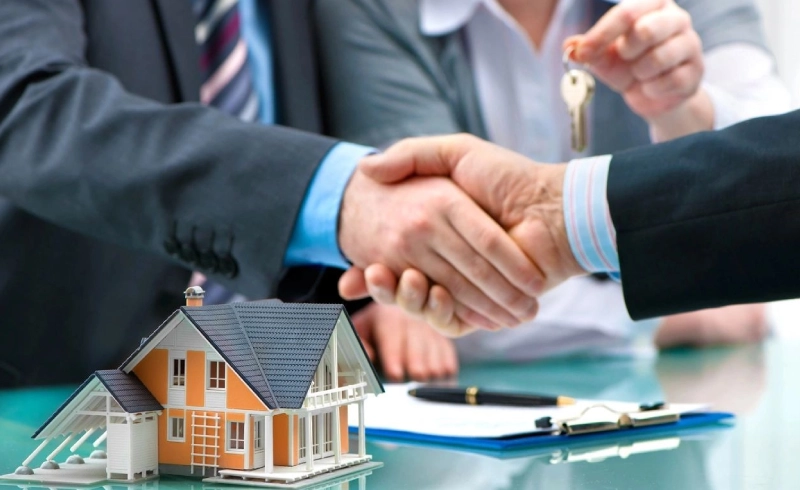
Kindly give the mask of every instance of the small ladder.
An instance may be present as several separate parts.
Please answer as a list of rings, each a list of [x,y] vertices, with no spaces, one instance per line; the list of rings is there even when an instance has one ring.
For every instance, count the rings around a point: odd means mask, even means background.
[[[220,418],[218,413],[210,412],[192,412],[192,419],[191,448],[191,473],[194,474],[196,467],[200,468],[202,476],[206,476],[206,468],[212,468],[212,477],[216,472],[219,465],[219,451],[220,439],[219,435],[220,429],[219,425]]]

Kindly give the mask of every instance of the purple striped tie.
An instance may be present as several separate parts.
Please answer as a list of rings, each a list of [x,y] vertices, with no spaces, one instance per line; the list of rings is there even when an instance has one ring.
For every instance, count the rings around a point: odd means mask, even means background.
[[[200,68],[204,77],[200,92],[200,102],[249,122],[257,120],[259,106],[258,96],[253,84],[252,74],[247,63],[248,54],[246,44],[240,33],[240,14],[237,0],[192,0],[197,22],[195,29],[195,39],[201,49]],[[218,304],[231,302],[237,295],[215,282],[208,280],[201,274],[195,273],[191,281],[191,285],[202,285],[206,292],[205,304]]]
[[[200,92],[201,102],[236,116],[245,121],[253,121],[257,118],[259,106],[257,93],[254,88],[252,76],[247,63],[248,53],[244,39],[240,35],[240,15],[237,0],[193,0],[195,13],[198,19],[195,29],[195,38],[201,49],[200,67],[204,77]]]

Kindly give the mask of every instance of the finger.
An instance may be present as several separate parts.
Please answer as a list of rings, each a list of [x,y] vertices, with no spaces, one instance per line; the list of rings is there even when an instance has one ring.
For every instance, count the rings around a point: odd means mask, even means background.
[[[351,318],[355,329],[359,337],[370,360],[370,361],[375,362],[374,338],[373,333],[375,304],[370,304],[355,313]]]
[[[434,285],[429,292],[428,301],[425,310],[425,318],[428,324],[432,326],[442,335],[449,338],[456,338],[469,334],[481,327],[471,324],[465,323],[460,317],[456,315],[456,304],[449,292],[440,285]],[[484,319],[487,323],[487,327],[491,323]],[[490,329],[496,329],[495,325]],[[472,312],[475,315],[480,316]]]
[[[372,264],[365,269],[364,276],[368,292],[373,299],[380,304],[391,305],[395,303],[397,280],[395,274],[387,267],[381,264]]]
[[[475,251],[461,241],[460,237],[447,237],[445,245],[440,245],[443,252],[433,251],[438,254],[437,260],[430,259],[425,262],[431,264],[429,275],[432,280],[449,290],[457,301],[467,304],[476,312],[497,325],[508,326],[516,324],[520,321],[493,298],[498,295],[497,290],[503,287],[501,283],[505,282],[511,287],[483,258],[477,257]]]
[[[464,335],[477,329],[482,329],[492,331],[498,331],[504,327],[496,323],[465,304],[457,301],[454,306],[454,322],[458,329],[458,331],[448,337],[459,337]]]
[[[442,373],[442,377],[451,377],[457,375],[459,368],[459,364],[457,352],[455,344],[452,340],[443,337],[441,345],[441,353],[443,370]]]
[[[702,67],[694,62],[688,62],[655,79],[642,83],[641,89],[643,94],[650,99],[665,99],[672,96],[678,102],[695,93],[700,85],[702,77]]]
[[[425,381],[431,377],[431,351],[433,347],[430,343],[430,336],[436,332],[426,326],[413,325],[407,329],[406,344],[406,371],[411,379],[418,381]]]
[[[428,294],[429,284],[426,276],[415,269],[407,269],[401,275],[397,288],[396,301],[397,305],[417,318],[421,318],[423,314],[423,310],[428,298]]]
[[[379,324],[380,321],[386,322],[387,318],[376,318],[376,327],[374,332],[375,344],[378,354],[383,372],[387,379],[394,381],[402,381],[405,376],[406,357],[407,353],[406,348],[406,338],[407,332],[406,325],[396,321],[389,324]],[[396,315],[388,318],[388,320],[397,319]]]
[[[693,58],[700,56],[702,51],[699,36],[693,30],[673,37],[649,51],[630,66],[634,77],[640,81],[648,81],[661,75]]]
[[[627,62],[637,59],[652,48],[660,44],[681,32],[691,30],[691,18],[686,11],[676,6],[646,14],[636,22],[630,31],[619,39],[616,46],[620,57]]]
[[[535,297],[542,293],[545,282],[545,274],[528,257],[500,226],[488,215],[478,208],[475,212],[465,212],[464,206],[455,205],[450,208],[447,216],[452,226],[477,253],[480,257],[485,258],[485,263],[501,274],[503,281],[499,281],[499,277],[494,278],[498,287],[496,301],[505,306],[520,319],[528,319]],[[472,273],[479,278],[490,273],[479,269]],[[475,283],[484,291],[491,292],[482,283]],[[473,267],[478,268],[483,267],[482,262],[474,261]],[[494,277],[489,275],[487,279]]]
[[[669,0],[626,0],[612,8],[590,29],[584,35],[577,46],[574,57],[578,61],[584,63],[592,63],[594,59],[602,55],[609,46],[615,43],[616,39],[629,31],[637,20],[645,14],[663,8]]]
[[[338,288],[339,294],[343,299],[350,300],[355,300],[364,298],[369,295],[363,269],[356,267],[352,267],[343,273],[338,282]]]
[[[394,183],[415,175],[434,176],[449,176],[463,155],[482,140],[471,135],[461,134],[454,135],[413,138],[405,139],[397,143],[382,153],[368,156],[361,160],[359,164],[359,169],[370,178],[383,183]]]

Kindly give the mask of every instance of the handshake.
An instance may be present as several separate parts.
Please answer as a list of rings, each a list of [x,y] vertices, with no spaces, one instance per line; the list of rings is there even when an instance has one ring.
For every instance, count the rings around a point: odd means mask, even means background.
[[[538,308],[537,296],[572,276],[585,273],[572,253],[566,229],[563,208],[565,164],[541,164],[468,134],[403,140],[380,154],[365,157],[351,178],[340,208],[339,247],[354,266],[339,279],[340,295],[349,300],[371,295],[378,303],[396,304],[415,317],[422,318],[447,336],[461,336],[479,328],[494,330],[535,318]]]

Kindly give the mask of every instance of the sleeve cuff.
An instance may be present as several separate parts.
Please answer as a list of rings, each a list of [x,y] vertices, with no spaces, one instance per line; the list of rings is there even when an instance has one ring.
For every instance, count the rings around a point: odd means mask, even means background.
[[[573,160],[569,163],[566,170],[563,193],[564,199],[564,215],[567,234],[571,249],[576,259],[583,269],[592,273],[598,272],[609,273],[612,277],[619,279],[619,262],[616,244],[616,232],[610,215],[606,192],[608,175],[611,159],[610,155]]]
[[[374,148],[343,142],[334,146],[321,163],[310,184],[291,237],[284,259],[284,265],[288,267],[306,265],[320,265],[345,269],[351,265],[341,253],[338,243],[338,220],[344,191],[359,161],[365,156],[376,151]]]

